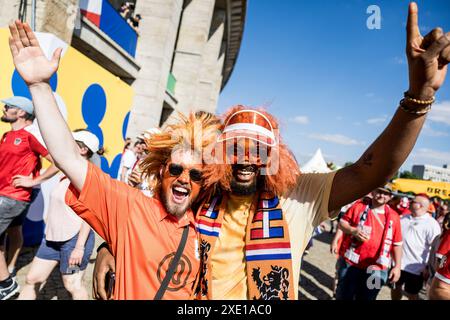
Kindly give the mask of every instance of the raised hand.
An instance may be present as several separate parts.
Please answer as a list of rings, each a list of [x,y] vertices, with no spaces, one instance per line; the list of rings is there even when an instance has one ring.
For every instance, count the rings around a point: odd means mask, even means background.
[[[9,44],[13,59],[14,65],[21,76],[28,86],[49,81],[52,75],[57,71],[62,50],[61,48],[56,49],[51,60],[49,61],[44,54],[34,33],[27,23],[23,23],[17,20],[15,22],[10,24],[9,27],[11,36],[9,39]]]
[[[409,4],[409,11],[407,25],[407,39],[406,52],[408,60],[410,86],[408,92],[410,96],[417,99],[424,100],[428,100],[434,97],[435,93],[442,85],[446,76],[447,70],[447,65],[450,61],[450,32],[445,35],[441,28],[436,28],[429,33],[424,37],[421,36],[418,24],[418,8],[415,2]]]

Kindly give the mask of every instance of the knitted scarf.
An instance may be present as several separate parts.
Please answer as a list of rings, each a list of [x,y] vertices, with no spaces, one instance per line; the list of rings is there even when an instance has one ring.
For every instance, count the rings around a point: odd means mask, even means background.
[[[294,291],[289,232],[278,197],[262,192],[257,195],[251,206],[246,228],[245,247],[245,253],[248,293],[249,299],[268,300],[295,300]],[[227,195],[213,197],[212,202],[204,203],[197,217],[198,228],[201,238],[200,250],[201,254],[201,266],[199,284],[195,292],[196,299],[212,299],[211,255],[213,254],[215,243],[220,234],[221,227],[227,204]]]

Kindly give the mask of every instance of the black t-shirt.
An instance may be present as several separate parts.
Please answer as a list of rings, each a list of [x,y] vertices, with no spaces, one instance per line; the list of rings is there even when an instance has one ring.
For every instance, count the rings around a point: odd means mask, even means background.
[[[133,26],[133,27],[137,28],[135,27],[139,27],[139,20],[138,20],[134,18],[130,18],[129,20]]]

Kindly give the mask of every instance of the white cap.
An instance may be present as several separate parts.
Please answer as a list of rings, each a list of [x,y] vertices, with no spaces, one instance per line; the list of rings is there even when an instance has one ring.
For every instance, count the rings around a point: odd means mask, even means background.
[[[95,135],[88,131],[84,130],[76,132],[72,132],[74,139],[74,140],[82,142],[94,153],[96,153],[99,149],[99,140]]]

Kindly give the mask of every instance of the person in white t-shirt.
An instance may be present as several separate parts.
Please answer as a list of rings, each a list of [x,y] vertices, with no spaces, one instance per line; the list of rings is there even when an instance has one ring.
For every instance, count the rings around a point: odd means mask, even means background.
[[[145,148],[145,144],[141,140],[135,142],[134,146],[130,149],[126,149],[123,154],[121,160],[119,168],[117,180],[122,181],[126,183],[128,182],[128,177],[131,173],[139,157],[143,152]]]
[[[51,192],[48,211],[44,219],[46,223],[45,236],[32,262],[26,278],[24,286],[19,296],[18,300],[33,300],[37,298],[40,285],[46,281],[54,268],[58,265],[61,273],[64,286],[74,300],[88,300],[88,293],[83,284],[83,276],[94,246],[94,233],[89,225],[80,218],[65,203],[65,196],[70,180],[62,174],[58,183]],[[94,155],[103,153],[103,148],[99,148],[99,140],[95,135],[86,130],[77,130],[73,136],[79,148],[80,155],[87,159],[91,160]]]
[[[403,241],[403,253],[400,280],[397,282],[396,287],[391,290],[391,296],[393,300],[401,300],[403,293],[403,284],[405,295],[411,300],[418,300],[418,294],[422,288],[424,281],[428,278],[427,269],[427,265],[433,241],[440,235],[441,231],[438,222],[427,213],[430,202],[427,194],[418,194],[411,203],[411,215],[402,216],[401,222]]]

